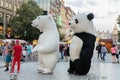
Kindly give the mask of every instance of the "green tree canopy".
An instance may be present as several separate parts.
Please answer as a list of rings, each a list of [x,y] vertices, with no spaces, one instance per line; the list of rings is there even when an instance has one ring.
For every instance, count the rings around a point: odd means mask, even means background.
[[[119,24],[120,27],[120,14],[117,19],[117,23]],[[120,31],[118,31],[118,40],[120,43]]]
[[[120,14],[117,19],[117,22],[120,26]]]
[[[12,27],[13,36],[19,36],[20,39],[23,39],[31,42],[33,39],[38,39],[38,38],[40,34],[39,30],[31,26],[32,20],[34,20],[37,16],[42,14],[43,10],[43,9],[40,8],[36,3],[37,2],[31,1],[27,2],[29,3],[23,3],[19,9],[18,8],[16,12],[16,16],[15,16],[10,20],[10,24]]]

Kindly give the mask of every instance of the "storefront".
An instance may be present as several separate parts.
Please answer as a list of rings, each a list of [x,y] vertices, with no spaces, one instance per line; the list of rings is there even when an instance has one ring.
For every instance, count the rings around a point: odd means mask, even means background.
[[[105,45],[108,51],[109,53],[111,48],[112,47],[113,41],[112,39],[111,39],[99,39],[99,41],[98,42]]]

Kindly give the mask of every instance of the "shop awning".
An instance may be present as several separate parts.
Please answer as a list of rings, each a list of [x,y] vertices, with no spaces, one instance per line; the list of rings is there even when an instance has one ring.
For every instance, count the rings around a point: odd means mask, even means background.
[[[113,42],[113,40],[111,39],[99,39],[99,42]]]

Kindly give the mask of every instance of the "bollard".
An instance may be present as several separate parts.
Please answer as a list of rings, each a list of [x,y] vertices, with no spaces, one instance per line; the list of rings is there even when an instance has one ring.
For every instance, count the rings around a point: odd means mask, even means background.
[[[17,80],[17,74],[13,73],[11,73],[10,76],[10,80]]]

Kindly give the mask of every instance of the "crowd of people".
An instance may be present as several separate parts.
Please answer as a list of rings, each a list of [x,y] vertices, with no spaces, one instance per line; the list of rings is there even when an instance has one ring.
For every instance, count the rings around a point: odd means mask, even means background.
[[[4,45],[1,45],[0,50],[2,54],[3,57],[4,55],[5,66],[3,66],[7,68],[3,71],[9,71],[10,70],[10,71],[10,73],[14,73],[14,67],[17,62],[17,73],[19,73],[20,69],[20,63],[21,61],[25,61],[27,57],[27,59],[32,59],[33,58],[32,54],[32,50],[34,46],[34,45],[27,43],[20,43],[20,41],[19,40],[15,40],[17,41],[5,42]],[[9,68],[10,64],[11,65],[11,69],[10,69]]]
[[[37,53],[32,54],[32,49],[36,46],[28,43],[20,43],[20,42],[19,40],[15,40],[17,41],[5,42],[2,46],[1,44],[0,50],[3,57],[4,57],[5,64],[4,68],[5,66],[5,70],[3,71],[10,71],[10,73],[14,73],[15,64],[17,63],[17,73],[19,73],[20,69],[20,62],[23,61],[23,62],[27,60],[27,61],[30,60],[37,60]],[[69,57],[69,44],[60,44],[59,47],[59,56],[60,60],[68,61]]]
[[[6,67],[4,71],[8,71],[10,70],[11,73],[14,73],[14,67],[17,62],[17,71],[19,74],[20,68],[20,61],[25,61],[27,58],[27,60],[31,60],[32,58],[32,60],[36,59],[37,61],[37,54],[34,56],[32,53],[32,49],[36,46],[28,43],[22,43],[20,44],[19,40],[15,40],[17,41],[12,41],[11,43],[7,42],[3,43],[5,44],[1,46],[0,49],[1,52],[4,57],[5,63],[5,67]],[[98,51],[98,55],[97,57],[104,61],[107,59],[105,57],[107,53],[111,54],[112,58],[112,62],[115,63],[119,63],[119,57],[120,49],[118,45],[113,44],[111,48],[110,53],[108,51],[105,45],[101,44],[98,44],[96,47],[97,53]],[[69,44],[60,44],[59,47],[59,57],[61,60],[68,61],[69,59],[69,54],[70,56],[69,51]],[[9,69],[10,64],[11,65],[11,69]]]
[[[98,54],[97,58],[99,58],[103,60],[104,61],[105,61],[105,57],[107,53],[111,54],[112,58],[112,62],[115,63],[119,63],[119,59],[120,49],[119,45],[115,44],[117,45],[113,44],[110,50],[110,51],[109,53],[105,45],[106,44],[101,44],[99,43],[96,47],[97,52]]]

